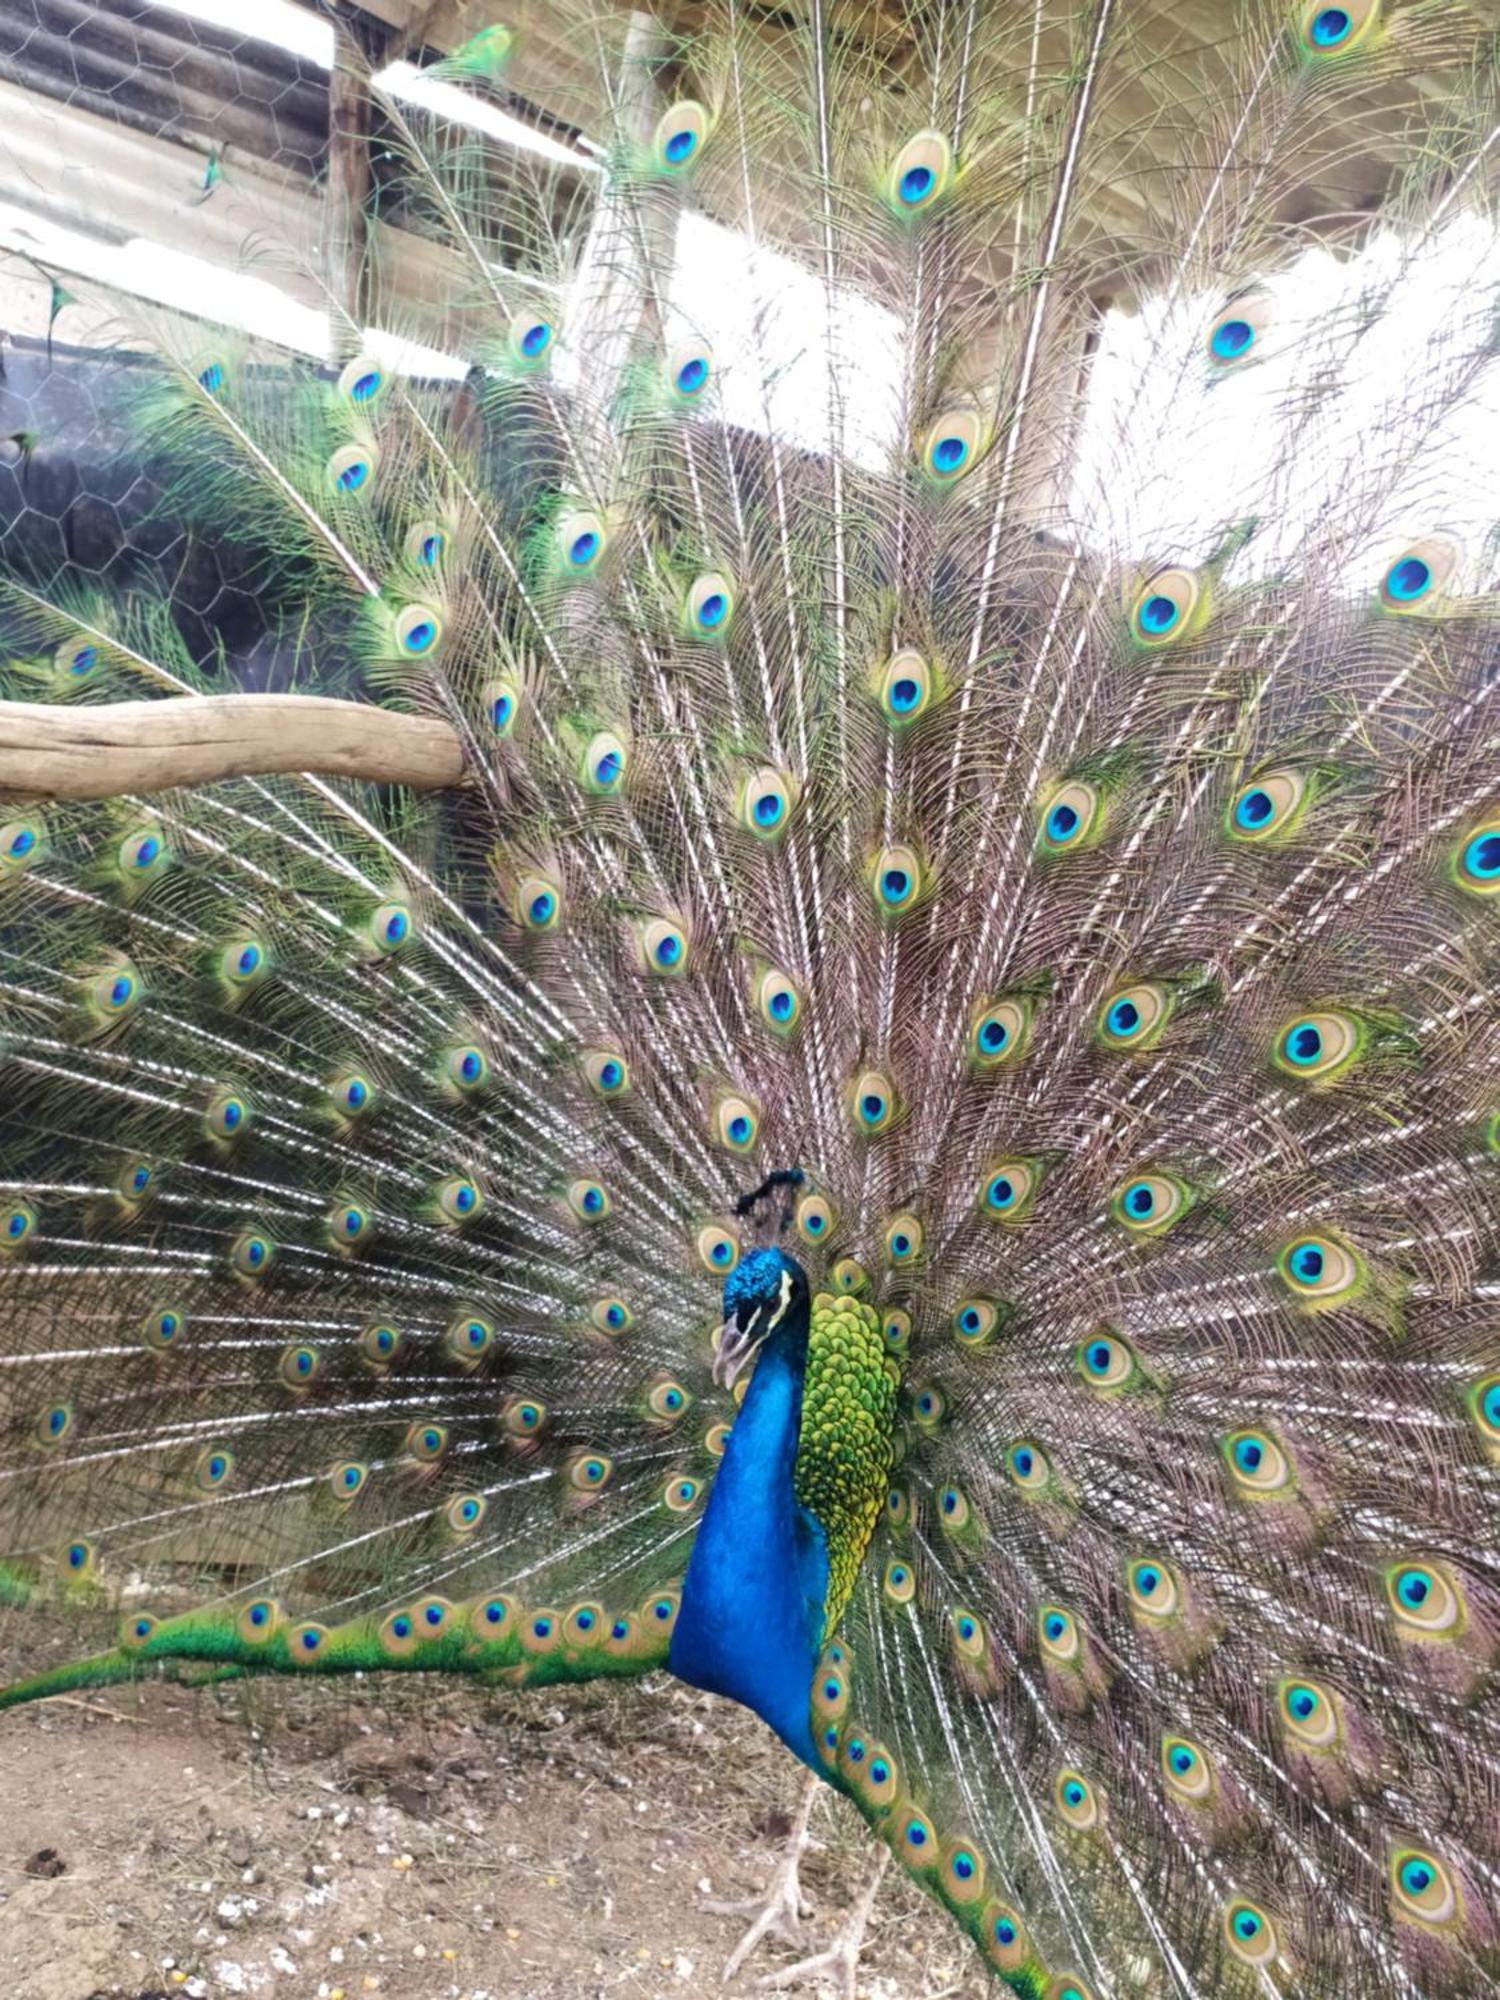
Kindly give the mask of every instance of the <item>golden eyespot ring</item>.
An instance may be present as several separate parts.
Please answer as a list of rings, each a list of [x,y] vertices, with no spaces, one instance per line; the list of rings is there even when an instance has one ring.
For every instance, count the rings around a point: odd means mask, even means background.
[[[258,1279],[266,1276],[276,1263],[277,1249],[275,1241],[262,1231],[246,1230],[236,1237],[230,1247],[229,1262],[232,1269],[241,1277]]]
[[[204,1448],[195,1459],[193,1473],[194,1483],[203,1491],[214,1491],[227,1484],[233,1475],[234,1456],[225,1446],[211,1445]]]
[[[1277,1260],[1278,1270],[1291,1292],[1308,1306],[1328,1306],[1347,1296],[1357,1285],[1362,1274],[1359,1260],[1345,1245],[1317,1231],[1310,1231],[1297,1237],[1282,1250]]]
[[[669,393],[679,402],[689,404],[700,400],[713,375],[713,350],[705,343],[698,340],[680,343],[669,352],[664,364],[664,374]]]
[[[709,1224],[699,1229],[696,1239],[696,1252],[700,1263],[712,1276],[725,1277],[737,1266],[742,1252],[737,1231],[725,1225]]]
[[[1046,1486],[1050,1475],[1050,1463],[1042,1447],[1029,1440],[1021,1440],[1010,1446],[1006,1456],[1006,1469],[1013,1482],[1024,1491],[1035,1492]]]
[[[729,1095],[720,1100],[715,1110],[714,1135],[719,1145],[734,1153],[744,1155],[754,1150],[760,1135],[760,1116],[755,1106],[747,1099],[738,1095]]]
[[[570,1608],[563,1620],[564,1645],[573,1650],[599,1645],[608,1634],[609,1624],[602,1605],[595,1601],[586,1601]]]
[[[1241,787],[1235,794],[1226,812],[1225,831],[1231,838],[1243,843],[1255,843],[1285,832],[1307,796],[1307,781],[1304,774],[1294,769],[1275,769],[1263,773]]]
[[[418,1419],[409,1427],[404,1440],[404,1448],[408,1456],[420,1463],[433,1463],[440,1459],[447,1446],[448,1434],[444,1426],[434,1421]]]
[[[670,174],[680,173],[694,163],[710,131],[710,117],[704,106],[695,99],[682,99],[673,104],[658,120],[652,140],[652,158],[658,170]]]
[[[932,673],[925,659],[914,650],[906,649],[894,654],[879,673],[876,682],[876,697],[888,723],[894,728],[901,729],[918,719],[931,705],[934,690]]]
[[[987,1219],[1012,1226],[1023,1220],[1029,1209],[1037,1178],[1034,1170],[1028,1162],[1012,1160],[996,1163],[981,1180],[978,1199],[980,1211]]]
[[[474,1637],[486,1643],[503,1639],[513,1632],[519,1613],[519,1606],[514,1598],[504,1593],[495,1593],[473,1605],[468,1614],[469,1630]]]
[[[1136,1370],[1136,1359],[1128,1342],[1108,1329],[1099,1327],[1078,1345],[1075,1364],[1084,1383],[1095,1392],[1106,1393],[1124,1388],[1132,1379]]]
[[[993,1334],[999,1322],[999,1313],[994,1301],[978,1296],[961,1300],[954,1310],[951,1322],[955,1339],[962,1345],[970,1348],[982,1346]]]
[[[1290,1462],[1284,1450],[1276,1440],[1265,1431],[1257,1428],[1247,1428],[1232,1432],[1224,1438],[1221,1449],[1233,1484],[1245,1493],[1264,1496],[1277,1493],[1289,1484],[1291,1477]]]
[[[1424,1558],[1400,1562],[1389,1567],[1385,1574],[1385,1591],[1399,1628],[1409,1637],[1440,1638],[1459,1628],[1464,1609],[1462,1595],[1450,1575],[1435,1563]]]
[[[1099,1010],[1098,1033],[1100,1041],[1111,1050],[1130,1051],[1148,1049],[1171,1013],[1171,995],[1168,989],[1155,982],[1144,980],[1119,989],[1106,997]]]
[[[1154,648],[1166,646],[1180,639],[1192,629],[1202,596],[1202,587],[1194,572],[1177,566],[1157,571],[1144,585],[1136,598],[1131,617],[1132,631],[1138,643]]]
[[[613,1471],[613,1460],[607,1453],[593,1451],[580,1451],[572,1455],[569,1462],[567,1475],[570,1485],[579,1493],[591,1495],[603,1491],[610,1481]]]
[[[850,1100],[851,1110],[856,1128],[867,1135],[873,1136],[888,1130],[894,1119],[896,1110],[896,1094],[890,1079],[881,1072],[872,1069],[861,1072],[853,1084]]]
[[[1429,1851],[1409,1848],[1397,1850],[1392,1856],[1389,1868],[1390,1897],[1393,1910],[1398,1916],[1429,1925],[1446,1924],[1459,1912],[1459,1895],[1455,1881],[1445,1864]]]
[[[1070,1767],[1060,1771],[1054,1784],[1054,1796],[1059,1812],[1068,1824],[1078,1830],[1089,1830],[1098,1823],[1100,1812],[1099,1801],[1093,1788],[1079,1772]]]
[[[722,1458],[732,1426],[720,1420],[710,1426],[704,1437],[704,1450],[712,1457],[716,1459]]]
[[[407,531],[403,539],[403,554],[414,567],[427,570],[436,570],[442,562],[448,544],[448,534],[442,523],[429,519],[414,523]]]
[[[1075,1973],[1065,1972],[1053,1977],[1045,1990],[1042,2000],[1093,2000],[1092,1992]]]
[[[953,175],[953,154],[950,140],[939,131],[929,128],[917,133],[902,146],[892,160],[886,174],[886,195],[891,208],[899,215],[914,218],[932,211],[951,184]]]
[[[639,935],[642,960],[646,970],[657,977],[681,977],[688,967],[689,937],[685,926],[674,920],[658,918],[649,921],[641,929]]]
[[[1081,1639],[1076,1620],[1071,1613],[1055,1605],[1043,1605],[1037,1614],[1038,1641],[1045,1659],[1061,1664],[1071,1663],[1078,1658],[1081,1648]]]
[[[612,1049],[594,1049],[583,1052],[581,1064],[586,1082],[594,1093],[602,1098],[611,1099],[626,1096],[631,1088],[629,1064],[625,1057]]]
[[[634,1323],[634,1315],[623,1299],[610,1294],[594,1302],[590,1309],[590,1320],[597,1330],[611,1336],[617,1336],[628,1331]]]
[[[882,1337],[888,1353],[903,1356],[908,1352],[912,1328],[911,1314],[902,1308],[888,1308],[882,1316]]]
[[[907,844],[899,843],[884,847],[875,855],[871,877],[877,912],[882,917],[895,918],[906,914],[920,902],[925,885],[925,873],[921,859],[914,848]]]
[[[946,1532],[957,1533],[965,1529],[971,1520],[971,1507],[966,1495],[958,1485],[950,1484],[941,1488],[937,1496],[937,1507],[939,1523]]]
[[[370,944],[379,956],[393,956],[409,944],[414,934],[414,927],[410,906],[400,899],[391,899],[378,905],[369,917],[366,932]]]
[[[988,1650],[988,1636],[983,1620],[967,1606],[957,1606],[949,1613],[949,1628],[954,1651],[962,1659],[971,1663],[983,1660]]]
[[[991,1068],[1016,1059],[1023,1051],[1030,1022],[1030,1009],[1022,1000],[1001,997],[984,1004],[971,1021],[969,1044],[972,1060],[982,1068]]]
[[[1372,32],[1380,18],[1380,0],[1345,0],[1343,5],[1336,7],[1325,6],[1324,0],[1304,0],[1301,22],[1301,39],[1305,53],[1321,61],[1341,57],[1360,45]]]
[[[479,1218],[485,1205],[484,1191],[476,1180],[466,1175],[452,1175],[441,1181],[435,1191],[436,1204],[442,1219],[455,1226],[471,1223]]]
[[[1349,1068],[1361,1052],[1362,1035],[1357,1020],[1339,1010],[1325,1009],[1295,1015],[1278,1029],[1273,1046],[1273,1061],[1281,1072],[1301,1083],[1329,1081]]]
[[[1043,808],[1041,842],[1044,849],[1050,853],[1061,854],[1076,851],[1086,845],[1098,826],[1101,815],[1100,794],[1095,786],[1082,780],[1072,780],[1057,787],[1048,795]]]
[[[188,1323],[186,1314],[176,1305],[168,1305],[147,1316],[141,1327],[141,1337],[145,1345],[159,1352],[166,1352],[179,1345],[187,1331]]]
[[[559,514],[554,532],[556,546],[565,574],[576,577],[586,576],[597,568],[608,546],[609,532],[603,516],[590,508],[566,508]]]
[[[980,1937],[983,1948],[990,1962],[1003,1973],[1018,1970],[1027,1959],[1029,1948],[1025,1928],[1019,1915],[1006,1904],[993,1902],[986,1906],[981,1922]]]
[[[519,1395],[506,1397],[500,1408],[500,1424],[508,1435],[519,1440],[526,1440],[539,1436],[546,1428],[548,1411],[545,1403],[536,1398]]]
[[[1275,1926],[1270,1918],[1262,1909],[1242,1898],[1237,1898],[1226,1905],[1223,1918],[1223,1930],[1226,1943],[1232,1955],[1244,1963],[1259,1967],[1269,1966],[1276,1960],[1280,1948]]]
[[[911,1404],[912,1421],[920,1430],[930,1434],[940,1426],[946,1414],[947,1399],[940,1387],[935,1383],[927,1382],[915,1386],[912,1391]]]
[[[987,1871],[984,1857],[972,1842],[961,1839],[951,1839],[944,1843],[941,1851],[940,1880],[943,1892],[949,1900],[966,1909],[984,1897]]]
[[[384,371],[379,361],[370,355],[359,355],[345,364],[338,378],[337,388],[341,398],[358,406],[367,407],[383,394],[387,385]]]
[[[1153,1237],[1164,1234],[1177,1223],[1192,1205],[1191,1193],[1186,1184],[1172,1175],[1158,1171],[1144,1171],[1131,1176],[1119,1185],[1111,1199],[1110,1212],[1114,1219],[1132,1235]]]
[[[788,1035],[801,1017],[802,996],[797,985],[782,972],[771,967],[761,975],[756,985],[756,1003],[763,1019],[772,1032],[782,1036]]]
[[[450,1356],[465,1368],[478,1367],[494,1341],[494,1326],[487,1320],[478,1316],[460,1315],[451,1322],[447,1330],[446,1343]]]
[[[756,771],[741,787],[738,804],[738,817],[741,825],[758,839],[769,842],[781,837],[789,823],[796,799],[793,780],[768,765]]]
[[[664,1377],[652,1385],[647,1396],[648,1408],[653,1416],[665,1423],[674,1424],[688,1409],[691,1399],[679,1381],[669,1377]]]
[[[517,683],[508,679],[496,679],[486,683],[480,692],[480,699],[490,734],[499,739],[507,738],[513,731],[520,711],[521,692]]]
[[[383,1370],[392,1364],[401,1346],[401,1333],[395,1326],[386,1322],[373,1322],[362,1329],[358,1340],[363,1359],[370,1368]]]
[[[890,1806],[899,1793],[899,1766],[882,1743],[870,1741],[856,1734],[847,1739],[843,1755],[852,1768],[849,1773],[856,1788],[867,1804],[878,1809]]]
[[[1338,1741],[1339,1717],[1335,1698],[1324,1688],[1308,1679],[1298,1677],[1285,1679],[1278,1685],[1278,1707],[1285,1731],[1298,1745],[1317,1749],[1326,1748]]]
[[[278,1366],[278,1373],[284,1386],[299,1392],[305,1391],[312,1386],[321,1370],[321,1357],[318,1349],[304,1343],[293,1343],[283,1351]]]
[[[1471,894],[1488,896],[1500,893],[1500,816],[1491,816],[1466,834],[1456,852],[1452,866],[1452,878],[1460,888]]]
[[[0,827],[0,874],[23,872],[36,864],[46,856],[49,844],[46,824],[36,816],[9,821]]]
[[[528,311],[521,311],[511,317],[507,337],[511,358],[525,369],[540,369],[549,360],[554,342],[554,330],[546,318]]]
[[[628,767],[628,753],[624,741],[614,731],[597,731],[583,751],[580,763],[580,778],[586,790],[597,797],[611,796],[619,792],[624,784]]]
[[[205,1112],[204,1125],[209,1137],[222,1142],[232,1142],[245,1136],[254,1122],[254,1110],[244,1094],[235,1089],[225,1088],[214,1093]]]
[[[883,1589],[887,1597],[894,1603],[905,1604],[912,1602],[916,1592],[916,1578],[910,1564],[902,1559],[896,1559],[887,1564],[883,1578]]]
[[[1151,1619],[1164,1619],[1173,1615],[1178,1608],[1179,1590],[1175,1574],[1169,1565],[1154,1558],[1141,1558],[1128,1563],[1126,1576],[1127,1590],[1132,1609]]]
[[[926,427],[921,448],[921,464],[928,476],[944,485],[956,482],[972,471],[982,458],[989,441],[986,424],[979,412],[971,409],[953,408],[942,412]]]
[[[531,932],[542,933],[553,931],[558,927],[563,915],[563,897],[561,885],[556,879],[540,874],[529,874],[518,881],[512,894],[512,914],[518,925]]]
[[[1228,371],[1260,356],[1265,344],[1264,337],[1275,323],[1277,316],[1276,301],[1271,293],[1257,288],[1230,299],[1213,318],[1205,332],[1205,349],[1208,362],[1215,372]]]
[[[565,1190],[565,1204],[575,1220],[586,1225],[596,1224],[606,1220],[612,1211],[612,1203],[608,1192],[596,1180],[582,1177],[569,1182]]]
[[[805,1242],[815,1245],[826,1243],[831,1237],[836,1227],[836,1212],[827,1197],[817,1193],[809,1193],[800,1198],[795,1211],[795,1222],[799,1234]]]
[[[685,622],[689,636],[710,641],[722,640],[728,634],[734,618],[735,600],[733,585],[723,572],[708,572],[695,579],[688,593],[685,608]]]
[[[895,1267],[904,1267],[917,1263],[922,1253],[924,1234],[921,1220],[910,1212],[903,1212],[891,1218],[883,1233],[883,1248],[886,1261]]]
[[[163,871],[171,857],[161,828],[156,822],[137,827],[117,844],[116,863],[122,876],[128,881],[138,882]]]
[[[335,1465],[326,1476],[325,1486],[329,1496],[343,1506],[358,1498],[368,1482],[369,1472],[366,1466],[356,1461],[346,1460]]]
[[[846,1296],[862,1294],[869,1286],[868,1273],[859,1261],[851,1257],[837,1259],[829,1275],[832,1288],[836,1293]]]
[[[325,461],[325,481],[330,492],[336,495],[357,497],[367,494],[374,485],[379,467],[379,453],[373,444],[350,443],[336,449]]]
[[[266,1643],[277,1635],[284,1621],[284,1614],[281,1607],[275,1600],[262,1598],[254,1600],[241,1608],[236,1617],[236,1627],[239,1637],[248,1644],[257,1645]]]
[[[692,1512],[698,1504],[702,1490],[699,1481],[689,1475],[677,1474],[667,1479],[663,1491],[663,1502],[669,1511],[684,1515]]]
[[[1196,1803],[1205,1800],[1211,1792],[1213,1782],[1212,1765],[1198,1746],[1181,1737],[1167,1736],[1162,1739],[1161,1767],[1164,1780],[1169,1790],[1182,1799]]]
[[[547,1606],[523,1611],[519,1619],[518,1636],[523,1650],[533,1657],[543,1657],[557,1651],[564,1642],[564,1620],[557,1611]]]
[[[439,613],[428,605],[413,603],[403,607],[395,616],[392,629],[397,651],[405,657],[416,659],[432,657],[439,650],[443,635],[443,620]]]
[[[1385,610],[1399,614],[1431,611],[1440,604],[1458,566],[1462,551],[1457,539],[1443,534],[1434,534],[1422,538],[1399,553],[1385,570],[1380,588],[1380,600]]]

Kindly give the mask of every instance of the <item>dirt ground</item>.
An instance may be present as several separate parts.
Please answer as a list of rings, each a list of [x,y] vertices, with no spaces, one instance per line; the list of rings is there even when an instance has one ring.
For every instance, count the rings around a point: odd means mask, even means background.
[[[278,2000],[682,2000],[682,1995],[763,1993],[756,1976],[793,1963],[786,1947],[768,1944],[731,1987],[719,1976],[744,1924],[704,1908],[763,1887],[800,1792],[800,1770],[753,1717],[661,1678],[636,1686],[511,1695],[403,1681],[397,1705],[390,1687],[274,1684],[193,1689],[156,1684],[58,1700],[0,1718],[0,1992],[10,2000],[169,2000],[261,1995]],[[970,1949],[920,1894],[886,1876],[859,1980],[865,2000],[982,2000],[989,1987]],[[829,1793],[817,1808],[803,1883],[815,1906],[808,1946],[819,1949],[838,1926],[868,1868],[867,1835],[850,1809]],[[799,1982],[806,2000],[835,1990]]]

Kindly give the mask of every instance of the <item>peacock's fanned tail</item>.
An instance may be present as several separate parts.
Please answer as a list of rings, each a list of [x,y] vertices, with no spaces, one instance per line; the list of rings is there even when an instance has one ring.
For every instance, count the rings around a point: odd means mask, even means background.
[[[771,1169],[800,1168],[769,1216],[820,1292],[869,1302],[903,1382],[889,1499],[810,1693],[825,1770],[1026,2000],[1485,1995],[1499,1970],[1500,1734],[1492,1689],[1500,1623],[1500,718],[1493,489],[1445,469],[1493,395],[1500,94],[1487,9],[1453,0],[1231,1],[1194,13],[1114,0],[815,0],[774,14],[730,0],[643,17],[567,0],[594,87],[548,109],[596,143],[550,156],[376,86],[383,169],[443,303],[392,286],[382,345],[334,299],[332,370],[165,311],[135,318],[110,402],[166,496],[118,592],[15,535],[0,592],[7,697],[66,705],[195,698],[228,682],[162,576],[162,524],[252,575],[283,683],[434,719],[457,737],[465,782],[427,793],[255,767],[220,784],[0,807],[0,1707],[161,1667],[187,1675],[414,1669],[543,1683],[659,1666],[735,1406],[711,1377],[721,1281],[767,1226],[734,1207]],[[509,35],[491,30],[439,66],[460,105],[503,106]],[[806,1490],[862,1538],[830,1390],[829,1459]]]

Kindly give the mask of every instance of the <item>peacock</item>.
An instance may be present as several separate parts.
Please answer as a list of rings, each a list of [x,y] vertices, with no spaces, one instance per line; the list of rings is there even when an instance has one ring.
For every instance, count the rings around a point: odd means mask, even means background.
[[[340,20],[329,85],[348,108],[322,242],[245,226],[245,271],[288,303],[247,326],[228,283],[188,301],[110,292],[114,358],[85,358],[145,499],[109,572],[23,527],[46,427],[11,439],[0,632],[0,1708],[135,1679],[434,1675],[532,1689],[659,1672],[746,1706],[867,1821],[875,1867],[904,1871],[1022,2000],[1473,2000],[1500,1989],[1500,1553],[1500,544],[1492,446],[1500,333],[1500,21],[1487,1],[663,0],[655,13],[563,0],[383,69]],[[239,579],[262,636],[250,665],[183,588],[196,551]],[[90,274],[39,252],[52,303],[39,371],[83,368],[59,317]],[[174,194],[211,221],[253,178],[232,145]],[[807,1806],[747,1943],[795,1926]],[[813,1966],[853,1984],[858,1924]],[[574,62],[527,58],[528,14]]]

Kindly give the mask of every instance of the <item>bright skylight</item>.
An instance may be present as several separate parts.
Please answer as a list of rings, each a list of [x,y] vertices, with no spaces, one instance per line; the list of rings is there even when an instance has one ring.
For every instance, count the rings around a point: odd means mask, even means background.
[[[244,38],[271,42],[317,66],[326,70],[332,67],[335,44],[334,25],[324,16],[291,0],[219,0],[171,0],[175,10],[212,25],[238,32]]]
[[[1135,316],[1107,313],[1090,369],[1069,512],[1083,542],[1153,560],[1199,560],[1211,552],[1223,527],[1255,517],[1260,525],[1237,563],[1237,575],[1288,565],[1308,536],[1337,535],[1353,575],[1368,580],[1394,548],[1432,529],[1449,529],[1467,544],[1470,588],[1482,581],[1483,543],[1500,517],[1500,366],[1492,357],[1500,298],[1500,236],[1475,218],[1458,218],[1437,234],[1405,241],[1384,233],[1348,261],[1311,249],[1265,287],[1276,301],[1276,320],[1252,350],[1264,358],[1217,370],[1205,358],[1205,335],[1225,303],[1222,295],[1151,301]]]
[[[418,67],[404,60],[391,63],[375,75],[375,86],[390,97],[416,105],[450,121],[467,125],[508,146],[589,171],[597,171],[595,160],[528,125],[480,97],[447,81],[435,80]]]
[[[823,282],[811,269],[773,250],[752,248],[744,235],[689,210],[681,218],[668,304],[668,345],[690,337],[707,341],[713,351],[719,410],[727,422],[816,451],[829,451],[835,433],[833,395],[840,390],[845,456],[875,469],[886,465],[899,418],[901,358],[899,321],[879,305],[847,289],[835,294],[831,338]]]

